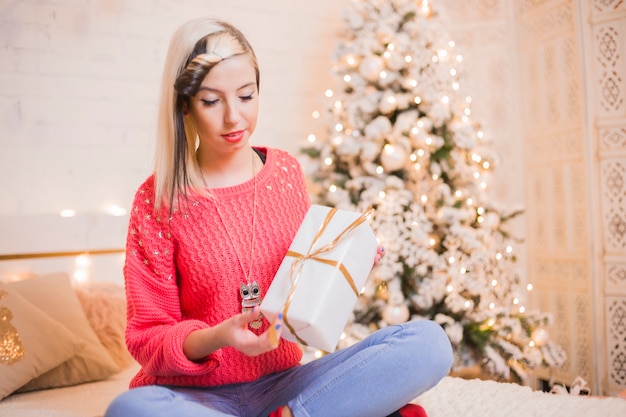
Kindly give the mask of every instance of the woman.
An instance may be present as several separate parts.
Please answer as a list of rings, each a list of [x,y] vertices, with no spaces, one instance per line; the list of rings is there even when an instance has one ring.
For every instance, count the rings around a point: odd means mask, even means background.
[[[196,19],[185,24],[173,35],[165,65],[159,114],[155,172],[137,190],[130,217],[124,270],[128,305],[127,346],[142,368],[130,383],[132,389],[115,398],[105,416],[324,416],[425,416],[422,408],[405,403],[435,385],[449,370],[452,359],[450,343],[440,327],[429,321],[416,321],[380,330],[358,344],[301,366],[302,350],[294,343],[270,337],[270,326],[280,336],[281,322],[270,324],[257,309],[310,205],[302,171],[295,158],[282,150],[250,146],[258,115],[259,71],[256,56],[242,33],[227,23],[208,19]]]

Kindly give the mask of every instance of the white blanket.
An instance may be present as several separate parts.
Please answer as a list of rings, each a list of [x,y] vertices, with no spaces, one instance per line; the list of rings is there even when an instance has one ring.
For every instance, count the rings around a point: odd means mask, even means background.
[[[618,398],[605,398],[544,393],[516,384],[477,380],[468,380],[457,378],[445,377],[436,387],[419,397],[415,402],[423,406],[430,417],[453,417],[457,416],[478,417],[626,417],[626,400]]]

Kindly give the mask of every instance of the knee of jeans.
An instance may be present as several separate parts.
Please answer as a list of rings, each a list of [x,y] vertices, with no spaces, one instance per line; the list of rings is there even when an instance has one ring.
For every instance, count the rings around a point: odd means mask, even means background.
[[[442,377],[448,374],[453,364],[453,352],[451,343],[449,338],[442,326],[430,320],[418,320],[413,323],[419,329],[415,332],[419,337],[419,343],[428,349],[426,353],[429,358],[429,362],[433,368],[437,370]]]
[[[121,417],[132,416],[151,415],[150,411],[150,407],[172,396],[170,391],[164,387],[156,386],[146,386],[131,389],[117,396],[109,405],[103,417]]]

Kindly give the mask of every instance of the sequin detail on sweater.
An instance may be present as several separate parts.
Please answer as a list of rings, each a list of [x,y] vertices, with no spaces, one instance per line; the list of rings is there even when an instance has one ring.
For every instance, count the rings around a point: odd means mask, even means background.
[[[128,325],[126,334],[129,350],[143,367],[131,383],[131,387],[152,384],[168,384],[184,386],[211,386],[255,380],[264,375],[293,367],[299,363],[302,353],[297,345],[283,340],[277,349],[256,357],[248,357],[232,348],[219,349],[199,363],[188,361],[182,350],[183,341],[190,332],[217,324],[241,311],[240,286],[245,280],[239,263],[212,201],[207,197],[192,195],[187,203],[174,210],[170,218],[166,208],[154,212],[154,178],[150,177],[140,187],[135,196],[129,223],[126,261],[124,270],[128,303]],[[259,148],[267,154],[266,163],[257,175],[257,207],[254,276],[263,290],[267,290],[310,204],[302,171],[296,159],[282,150]],[[243,184],[212,190],[218,199],[225,222],[242,253],[248,253],[250,244],[249,217],[253,210],[253,179]],[[265,319],[258,333],[264,332],[269,325]]]

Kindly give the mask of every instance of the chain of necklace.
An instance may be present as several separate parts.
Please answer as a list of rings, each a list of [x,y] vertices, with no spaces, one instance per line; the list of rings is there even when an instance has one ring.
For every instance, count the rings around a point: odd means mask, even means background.
[[[245,270],[242,259],[236,246],[235,241],[222,215],[219,202],[212,189],[208,187],[204,174],[202,174],[202,179],[205,186],[209,191],[216,208],[217,213],[220,220],[226,231],[245,278],[246,282],[241,284],[239,290],[242,301],[242,314],[252,310],[255,306],[260,305],[262,300],[260,287],[256,281],[251,281],[254,252],[255,235],[257,186],[256,169],[256,159],[255,151],[251,148],[252,164],[253,186],[253,209],[251,235],[250,251],[249,255],[248,272]],[[257,329],[261,327],[263,316],[259,313],[258,318],[250,323],[251,329]]]

